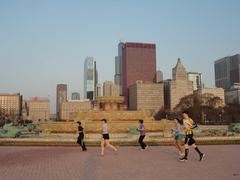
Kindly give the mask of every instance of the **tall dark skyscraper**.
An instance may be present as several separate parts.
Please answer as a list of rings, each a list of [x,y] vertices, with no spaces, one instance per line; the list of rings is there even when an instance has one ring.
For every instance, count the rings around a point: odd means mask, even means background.
[[[56,111],[57,119],[60,120],[61,108],[62,103],[67,101],[67,85],[65,84],[57,84],[57,90],[56,105]]]
[[[119,56],[116,56],[115,59],[115,70],[114,83],[120,86],[121,84],[121,64]]]
[[[122,84],[123,86],[122,66],[122,50],[125,44],[121,42],[121,43],[118,44],[118,56],[115,57],[115,70],[114,83],[118,85],[119,85],[120,89],[120,95],[123,95],[123,91]]]
[[[226,90],[232,88],[230,87],[234,85],[234,83],[240,83],[240,54],[235,54],[237,55],[225,57],[216,61],[215,61],[214,65],[215,73],[215,83],[216,87],[220,87]]]
[[[154,44],[140,43],[126,42],[128,43],[119,43],[118,48],[118,56],[120,71],[119,69],[120,75],[120,85],[121,89],[120,93],[124,96],[125,100],[125,104],[128,105],[129,93],[129,86],[133,84],[137,81],[139,80],[145,82],[156,82],[156,45]]]

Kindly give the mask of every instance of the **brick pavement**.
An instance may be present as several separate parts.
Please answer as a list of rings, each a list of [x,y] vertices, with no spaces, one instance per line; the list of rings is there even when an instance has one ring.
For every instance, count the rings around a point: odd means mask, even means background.
[[[119,147],[119,152],[116,154],[110,150],[106,150],[105,157],[98,156],[99,151],[99,147],[90,147],[87,152],[81,152],[80,147],[4,147],[0,147],[0,180],[144,180],[157,180],[161,179],[174,180],[174,179],[181,180],[199,180],[235,180],[240,179],[240,158],[239,154],[240,150],[240,145],[218,145],[214,146],[199,146],[206,154],[206,159],[202,162],[198,162],[198,157],[195,151],[191,149],[188,162],[184,163],[177,160],[177,153],[173,146],[154,146],[143,152],[139,151],[138,147]]]

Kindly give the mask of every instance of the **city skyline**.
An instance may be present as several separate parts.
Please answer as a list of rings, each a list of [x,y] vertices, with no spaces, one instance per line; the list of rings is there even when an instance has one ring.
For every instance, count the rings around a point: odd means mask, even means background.
[[[117,45],[120,41],[127,42],[140,42],[156,44],[157,58],[157,70],[163,71],[164,79],[171,78],[171,70],[179,56],[183,63],[189,71],[199,72],[203,74],[203,81],[206,86],[214,87],[214,61],[221,58],[234,55],[240,52],[239,46],[240,38],[237,33],[240,32],[239,13],[240,1],[229,1],[183,1],[179,2],[175,1],[168,2],[160,1],[148,1],[138,2],[137,6],[135,1],[128,1],[127,5],[119,2],[101,2],[93,1],[88,3],[84,2],[71,1],[67,3],[62,1],[45,1],[41,2],[27,1],[0,1],[0,39],[0,60],[1,64],[0,79],[0,93],[15,93],[19,92],[24,95],[24,99],[35,96],[49,96],[51,101],[51,111],[55,110],[55,94],[56,84],[67,84],[70,93],[76,91],[83,95],[83,62],[87,56],[93,56],[97,63],[99,74],[99,80],[101,84],[106,80],[114,81],[114,65],[117,52]]]

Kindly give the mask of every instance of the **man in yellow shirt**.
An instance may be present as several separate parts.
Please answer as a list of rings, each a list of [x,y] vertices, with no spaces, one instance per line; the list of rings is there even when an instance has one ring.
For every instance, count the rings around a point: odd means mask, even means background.
[[[182,114],[183,120],[183,127],[185,130],[185,153],[184,157],[180,158],[180,161],[187,161],[188,154],[189,150],[189,146],[192,146],[196,151],[199,155],[199,161],[202,161],[204,156],[205,156],[205,154],[201,152],[198,148],[195,143],[196,143],[196,142],[193,137],[193,132],[191,128],[192,128],[194,121],[189,117],[189,113],[186,111],[185,110]]]

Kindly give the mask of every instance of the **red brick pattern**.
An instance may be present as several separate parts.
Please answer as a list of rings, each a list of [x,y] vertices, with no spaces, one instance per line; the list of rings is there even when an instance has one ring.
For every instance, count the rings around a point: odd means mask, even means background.
[[[117,155],[112,151],[107,148],[104,157],[98,156],[99,151],[99,147],[89,147],[87,152],[82,152],[79,147],[0,147],[0,179],[3,180],[147,180],[145,179],[154,180],[164,179],[175,180],[185,180],[189,179],[196,180],[235,180],[240,179],[240,156],[238,155],[240,150],[240,145],[224,145],[220,146],[200,146],[201,150],[206,153],[206,159],[199,163],[198,157],[195,151],[191,149],[188,162],[184,163],[177,160],[178,157],[176,149],[172,146],[161,146],[151,147],[143,152],[136,147],[119,147],[119,151]]]

